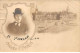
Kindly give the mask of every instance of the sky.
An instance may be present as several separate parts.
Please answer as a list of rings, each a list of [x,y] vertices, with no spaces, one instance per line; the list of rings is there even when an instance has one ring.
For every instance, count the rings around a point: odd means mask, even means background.
[[[62,1],[64,0],[60,1],[56,0],[58,1],[53,0],[55,1],[49,0],[51,1],[47,0],[45,1],[37,1],[37,3],[36,1],[37,7],[39,10],[40,11],[53,12],[57,12],[61,11],[66,10],[67,7],[69,7],[69,11],[77,13],[78,11],[79,13],[80,8],[79,7],[80,5],[78,0],[76,1],[70,0],[66,0]]]

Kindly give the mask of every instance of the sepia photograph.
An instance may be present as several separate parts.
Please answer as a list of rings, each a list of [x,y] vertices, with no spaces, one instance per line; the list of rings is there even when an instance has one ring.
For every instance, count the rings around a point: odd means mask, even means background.
[[[80,1],[78,0],[0,0],[0,44],[1,42],[0,47],[0,52],[80,52],[80,23]]]

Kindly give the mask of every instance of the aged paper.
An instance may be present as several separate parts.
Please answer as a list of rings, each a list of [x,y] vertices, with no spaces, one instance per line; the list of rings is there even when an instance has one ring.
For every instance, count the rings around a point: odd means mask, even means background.
[[[80,52],[80,1],[78,0],[0,0],[0,52]]]

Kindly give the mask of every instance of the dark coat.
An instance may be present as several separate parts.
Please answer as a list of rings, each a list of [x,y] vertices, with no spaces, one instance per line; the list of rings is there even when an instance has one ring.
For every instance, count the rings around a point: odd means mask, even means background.
[[[17,22],[12,22],[14,23],[10,23],[7,27],[7,30],[10,34],[15,35],[19,35],[17,36],[22,35],[26,35],[26,33],[28,30],[27,25],[25,23],[21,23],[20,26],[14,24]]]

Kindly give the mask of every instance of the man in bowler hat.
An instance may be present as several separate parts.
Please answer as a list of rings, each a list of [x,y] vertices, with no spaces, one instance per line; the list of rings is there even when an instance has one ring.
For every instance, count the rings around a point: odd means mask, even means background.
[[[24,32],[28,31],[27,24],[24,22],[22,10],[20,8],[16,8],[15,11],[14,13],[13,11],[13,15],[15,20],[14,22],[9,24],[7,28],[7,31],[11,34],[20,36],[18,35],[25,35],[26,33]]]

